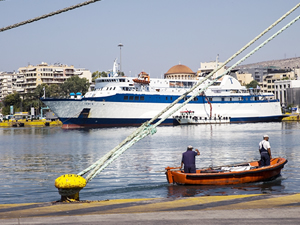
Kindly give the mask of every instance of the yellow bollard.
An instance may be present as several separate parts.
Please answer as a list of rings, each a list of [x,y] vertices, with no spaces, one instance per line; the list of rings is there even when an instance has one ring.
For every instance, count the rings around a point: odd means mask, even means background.
[[[75,174],[66,174],[59,177],[55,180],[55,187],[58,188],[58,191],[61,196],[61,201],[79,201],[79,192],[82,188],[86,186],[86,182],[85,178]]]

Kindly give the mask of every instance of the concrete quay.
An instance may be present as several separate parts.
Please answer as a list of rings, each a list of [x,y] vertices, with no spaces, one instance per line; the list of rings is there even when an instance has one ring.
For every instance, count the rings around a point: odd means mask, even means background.
[[[300,224],[300,194],[284,194],[280,195],[258,194],[252,194],[249,195],[209,196],[195,197],[173,198],[129,199],[106,200],[100,201],[84,201],[69,203],[54,202],[42,203],[6,204],[0,205],[0,224],[8,225],[21,224],[23,225],[34,224],[106,224],[110,225],[115,224],[187,224],[251,224],[255,223],[272,224]]]
[[[36,120],[30,121],[32,120],[19,119],[21,120],[13,120],[0,122],[0,127],[45,127],[49,126],[51,127],[62,126],[62,122],[58,120],[52,121],[40,120]]]

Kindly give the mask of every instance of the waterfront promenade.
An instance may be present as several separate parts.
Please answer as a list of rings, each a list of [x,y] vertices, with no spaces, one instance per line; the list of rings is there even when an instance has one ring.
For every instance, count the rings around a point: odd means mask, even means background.
[[[280,195],[258,194],[253,194],[249,195],[206,196],[198,197],[172,198],[121,199],[115,200],[93,201],[85,201],[70,203],[50,202],[46,203],[0,204],[0,224],[157,224],[247,224],[259,223],[270,224],[298,224],[300,220],[300,194],[284,194]]]

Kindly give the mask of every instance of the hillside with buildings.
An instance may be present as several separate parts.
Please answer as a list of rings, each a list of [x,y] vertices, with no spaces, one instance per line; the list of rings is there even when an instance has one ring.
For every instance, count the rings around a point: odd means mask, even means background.
[[[241,65],[236,67],[236,69],[244,69],[262,67],[274,67],[283,69],[286,68],[286,69],[291,68],[291,69],[296,68],[300,68],[300,57],[294,57],[296,58],[292,58],[277,60],[273,60],[260,62],[249,64]]]
[[[285,59],[265,61],[251,64],[247,64],[236,67],[238,71],[236,75],[241,84],[245,84],[249,83],[253,80],[257,81],[259,85],[259,89],[264,92],[273,93],[275,98],[280,100],[282,106],[299,106],[300,104],[300,57],[298,57]]]

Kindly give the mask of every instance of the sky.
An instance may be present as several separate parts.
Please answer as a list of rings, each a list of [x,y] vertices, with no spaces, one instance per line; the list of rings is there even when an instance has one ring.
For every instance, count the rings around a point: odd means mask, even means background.
[[[60,63],[68,65],[72,65],[76,68],[86,68],[92,72],[112,70],[114,59],[120,60],[120,52],[122,69],[127,76],[135,76],[142,71],[149,73],[151,77],[162,77],[171,67],[180,63],[187,66],[196,72],[202,62],[214,61],[219,54],[219,61],[223,62],[297,4],[298,0],[169,0],[103,0],[92,4],[29,24],[0,33],[0,71],[12,72],[29,64],[36,65],[45,62],[49,64]],[[83,2],[84,0],[6,0],[0,2],[0,29],[7,26]],[[248,59],[243,64],[296,57],[300,57],[300,21],[298,21],[272,41]],[[252,49],[300,14],[300,7],[276,27],[260,41],[251,48]],[[118,43],[123,43],[121,52]]]

